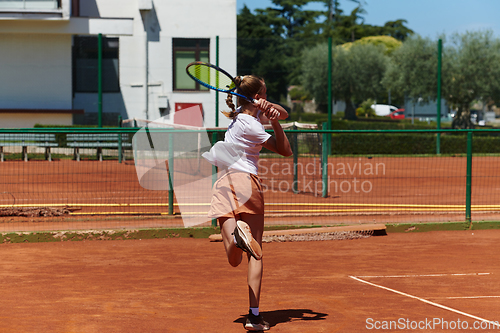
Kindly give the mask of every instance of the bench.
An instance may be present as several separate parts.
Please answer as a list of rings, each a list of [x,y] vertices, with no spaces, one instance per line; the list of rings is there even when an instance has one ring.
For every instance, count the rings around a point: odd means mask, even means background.
[[[103,158],[102,153],[102,148],[118,148],[119,154],[123,155],[118,157],[124,158],[122,147],[131,147],[132,145],[129,139],[129,133],[124,133],[120,134],[116,133],[99,133],[83,134],[80,133],[76,134],[67,134],[66,139],[68,147],[74,148],[74,158],[76,161],[80,161],[80,148],[97,148],[97,159],[102,162]]]
[[[3,148],[7,146],[22,146],[22,158],[24,161],[28,161],[27,146],[45,147],[45,159],[52,162],[51,155],[51,147],[57,147],[58,145],[55,134],[24,133],[0,133],[0,161],[4,163],[4,153]]]

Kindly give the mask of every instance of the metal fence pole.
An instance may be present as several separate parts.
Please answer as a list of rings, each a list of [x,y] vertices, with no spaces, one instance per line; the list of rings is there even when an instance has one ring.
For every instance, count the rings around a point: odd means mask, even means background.
[[[471,189],[472,171],[472,150],[473,134],[471,131],[467,131],[467,159],[466,182],[466,222],[468,222],[470,227],[472,227],[471,212],[471,194],[472,187]]]
[[[217,180],[217,167],[214,165],[212,165],[212,186],[214,185]],[[217,141],[217,132],[215,131],[213,132],[212,133],[212,147]],[[217,227],[217,219],[213,218],[211,222],[213,227]]]
[[[122,154],[123,150],[122,145],[122,133],[118,133],[118,162],[121,163],[122,163]]]
[[[103,89],[102,84],[102,35],[100,32],[98,35],[98,127],[101,128],[102,126],[102,93]]]
[[[118,159],[119,163],[122,163],[122,132],[118,133]],[[118,117],[118,127],[122,128],[121,127],[122,125],[122,117],[120,114]]]
[[[332,37],[329,37],[328,40],[328,124],[326,128],[327,129],[331,129],[332,113],[332,60]]]
[[[328,154],[329,142],[328,137],[330,136],[331,138],[331,133],[323,133],[322,138],[322,192],[322,197],[325,197],[324,198],[328,196]],[[323,123],[324,128],[326,123]]]
[[[216,94],[215,107],[215,127],[219,127],[219,92],[217,91],[214,93]],[[219,66],[219,36],[216,36],[216,66]],[[219,77],[219,73],[217,70],[216,75],[216,86],[218,86]]]
[[[441,77],[442,55],[442,41],[440,38],[438,41],[438,54],[437,77],[437,130],[441,130]],[[437,141],[436,152],[439,156],[440,152],[440,132],[438,132],[437,135]]]
[[[329,37],[328,42],[328,125],[326,129],[332,129],[332,120],[333,106],[332,85],[332,37]],[[331,145],[331,137],[330,135],[330,140],[327,141],[328,149],[330,149]]]
[[[298,192],[298,152],[298,134],[294,132],[292,135],[293,139],[292,145],[293,145],[292,149],[293,155],[293,180],[292,187],[293,193],[297,194]],[[295,124],[292,129],[297,130],[297,126]]]
[[[174,164],[173,139],[173,135],[174,134],[170,133],[168,143],[169,147],[168,168],[169,189],[168,200],[168,212],[169,216],[174,214],[173,208],[174,202],[173,204],[174,198],[173,182]]]

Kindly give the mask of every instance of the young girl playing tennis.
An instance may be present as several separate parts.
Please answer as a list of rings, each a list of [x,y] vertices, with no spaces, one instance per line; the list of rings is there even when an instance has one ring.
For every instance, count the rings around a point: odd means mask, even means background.
[[[264,226],[264,209],[263,188],[258,175],[258,162],[260,149],[264,147],[283,156],[291,156],[292,152],[289,142],[278,120],[286,119],[289,115],[284,108],[278,105],[267,101],[266,88],[265,82],[261,78],[251,75],[235,78],[238,93],[256,100],[254,104],[238,96],[239,107],[236,111],[232,99],[232,95],[228,94],[226,103],[233,111],[223,113],[232,120],[225,135],[224,143],[241,151],[232,163],[225,163],[228,171],[216,181],[213,187],[213,195],[208,218],[218,218],[224,245],[229,263],[234,267],[238,266],[242,261],[242,251],[247,252],[248,262],[249,312],[246,322],[245,328],[252,331],[269,330],[269,324],[265,322],[259,312],[260,295],[263,270],[262,253],[262,238]],[[262,124],[269,121],[271,123],[275,136],[266,133]],[[217,160],[223,154],[217,151],[213,146],[210,159]]]

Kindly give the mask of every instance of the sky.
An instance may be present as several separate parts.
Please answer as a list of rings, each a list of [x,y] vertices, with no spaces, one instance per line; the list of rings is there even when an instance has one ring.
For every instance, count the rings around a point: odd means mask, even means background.
[[[380,26],[387,22],[402,19],[408,20],[406,26],[421,36],[433,39],[438,39],[440,35],[450,36],[454,33],[464,33],[468,31],[478,31],[491,30],[496,38],[500,38],[500,0],[365,0],[364,8],[366,12],[364,15],[365,23]],[[245,4],[252,11],[257,8],[265,8],[274,6],[271,0],[237,0],[237,10],[238,14]],[[348,0],[340,0],[340,8],[344,10],[344,14],[349,14],[355,8],[356,4]],[[326,6],[316,1],[303,8],[314,10],[324,10]]]

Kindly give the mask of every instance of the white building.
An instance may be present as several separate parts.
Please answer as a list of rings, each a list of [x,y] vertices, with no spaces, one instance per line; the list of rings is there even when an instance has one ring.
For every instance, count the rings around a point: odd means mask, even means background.
[[[124,120],[134,118],[152,120],[165,116],[168,122],[186,122],[175,117],[175,112],[193,105],[200,105],[203,116],[203,126],[215,127],[215,92],[200,89],[185,73],[186,64],[197,59],[215,63],[217,35],[219,43],[219,65],[232,73],[236,73],[236,0],[4,0],[0,1],[0,128],[31,127],[36,123],[53,125],[96,124],[99,107],[97,76],[98,34],[102,34],[102,106],[103,124],[116,125],[120,114]],[[219,110],[225,110],[225,95],[219,95]],[[192,125],[200,125],[195,116],[186,121]],[[222,116],[219,121],[221,126],[227,125],[228,121]]]

